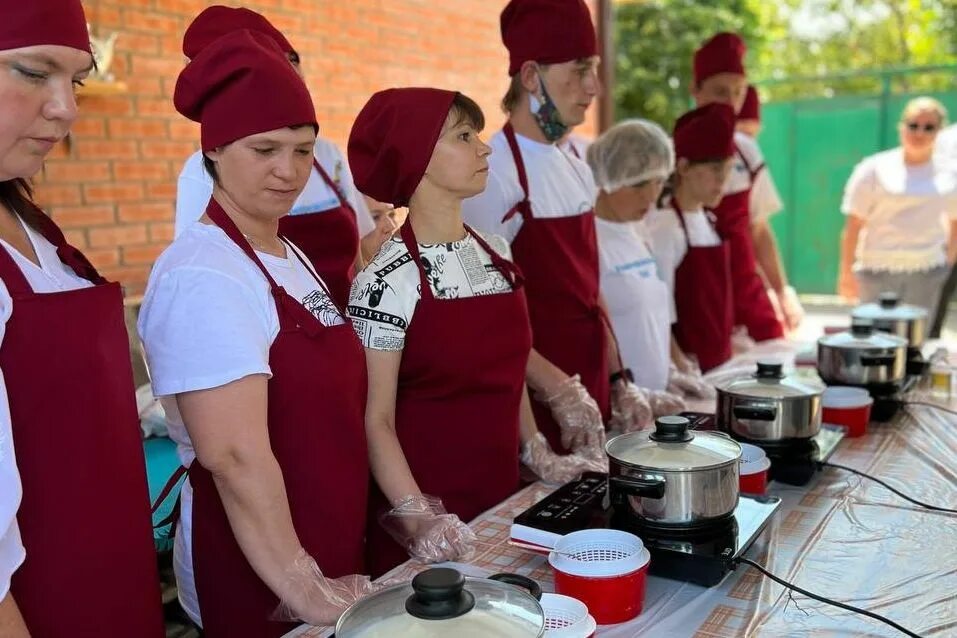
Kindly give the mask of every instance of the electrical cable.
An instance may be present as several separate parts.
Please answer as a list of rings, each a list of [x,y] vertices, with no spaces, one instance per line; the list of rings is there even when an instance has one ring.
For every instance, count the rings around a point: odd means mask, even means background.
[[[830,462],[823,462],[819,465],[826,467],[830,467],[840,469],[873,481],[881,485],[898,496],[905,500],[928,510],[957,514],[957,510],[938,506],[926,503],[913,498],[895,488],[886,482],[880,479],[850,467]]]
[[[912,638],[922,638],[920,635],[879,614],[818,595],[786,581],[775,575],[759,564],[746,558],[740,557],[733,562],[747,564],[775,582],[791,590],[823,603],[835,606],[848,611],[868,617],[883,623]]]

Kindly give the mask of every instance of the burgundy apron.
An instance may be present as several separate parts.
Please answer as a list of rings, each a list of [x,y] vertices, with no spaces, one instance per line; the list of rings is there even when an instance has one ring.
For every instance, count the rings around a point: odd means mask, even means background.
[[[305,550],[314,557],[323,573],[330,578],[364,572],[364,541],[368,480],[368,467],[364,420],[366,393],[366,370],[364,353],[351,323],[326,327],[274,281],[247,241],[215,200],[211,200],[206,213],[249,257],[268,279],[277,308],[281,328],[268,353],[272,376],[268,382],[268,431],[271,448],[280,466],[295,530]],[[297,625],[268,620],[280,601],[252,570],[234,537],[212,476],[199,462],[193,462],[188,476],[193,488],[192,521],[192,555],[196,589],[206,638],[268,638],[282,636]],[[291,260],[299,257],[291,247],[286,246]]]
[[[317,160],[313,158],[314,166],[323,180],[336,195],[339,201],[339,206],[327,210],[295,215],[287,215],[281,218],[279,225],[280,233],[298,246],[310,260],[328,286],[337,305],[346,306],[355,271],[354,267],[359,248],[358,226],[355,212],[340,188]]]
[[[749,334],[756,342],[784,337],[784,330],[777,317],[763,281],[758,273],[751,230],[750,209],[750,197],[752,186],[743,191],[725,195],[714,211],[717,218],[717,233],[730,244],[730,263],[734,300],[734,324],[746,326]],[[751,186],[763,166],[752,168],[736,145],[736,152],[748,171]]]
[[[672,197],[671,202],[682,228],[686,241],[687,252],[675,271],[674,286],[677,320],[674,326],[674,332],[677,343],[685,353],[696,355],[702,371],[708,371],[731,358],[731,335],[734,324],[733,318],[733,295],[728,240],[716,246],[695,246],[691,245],[685,220],[676,200]]]
[[[411,223],[402,225],[401,235],[419,271],[421,294],[408,329],[399,372],[395,415],[396,433],[416,483],[423,493],[440,497],[449,512],[467,522],[511,496],[519,487],[519,418],[526,368],[532,339],[521,275],[516,266],[501,258],[480,236],[467,227],[467,232],[490,254],[494,266],[511,282],[513,292],[452,299],[435,299],[427,278]],[[391,539],[378,522],[378,515],[389,507],[380,490],[374,488],[369,520],[368,553],[374,577],[409,559],[406,551]]]
[[[150,518],[149,499],[121,286],[104,280],[80,252],[67,244],[61,230],[38,210],[39,232],[56,247],[59,259],[82,277],[94,283],[93,287],[53,293],[35,293],[7,250],[0,246],[0,275],[14,302],[0,351],[0,368],[4,369],[12,423],[12,437],[24,494],[17,518],[27,558],[12,578],[12,592],[32,636],[40,638],[97,638],[108,636],[164,637],[158,572]]]
[[[505,221],[517,213],[523,217],[523,223],[511,246],[515,263],[520,267],[527,283],[526,291],[533,334],[533,346],[540,354],[568,375],[580,375],[582,383],[597,403],[606,422],[610,417],[608,346],[608,325],[599,302],[599,262],[597,238],[593,210],[571,216],[536,218],[532,214],[526,170],[512,125],[508,122],[503,129],[515,163],[524,198],[504,216]],[[532,405],[538,427],[548,440],[553,450],[560,454],[570,451],[562,445],[560,428],[544,403],[533,401]]]

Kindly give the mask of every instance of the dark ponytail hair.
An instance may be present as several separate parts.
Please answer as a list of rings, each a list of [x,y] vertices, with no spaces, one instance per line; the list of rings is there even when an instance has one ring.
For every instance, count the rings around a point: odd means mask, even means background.
[[[26,223],[34,229],[38,229],[37,217],[40,213],[32,200],[33,191],[29,183],[23,177],[0,182],[0,206],[7,208],[10,212],[18,216]]]
[[[658,207],[663,207],[673,197],[677,187],[678,175],[677,163],[678,159],[676,156],[675,163],[675,168],[671,175],[667,178],[663,187],[657,203]],[[689,166],[716,163],[722,163],[729,158],[709,158],[711,159],[687,160]]]

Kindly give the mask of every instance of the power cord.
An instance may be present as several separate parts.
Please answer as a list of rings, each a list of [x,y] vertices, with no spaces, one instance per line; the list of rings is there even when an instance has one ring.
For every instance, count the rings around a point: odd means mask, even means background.
[[[957,510],[938,506],[926,503],[913,498],[902,492],[880,479],[850,467],[835,463],[829,462],[821,462],[821,466],[834,468],[843,470],[870,480],[876,482],[903,499],[928,510],[936,511],[953,514],[957,514]]]
[[[874,619],[887,625],[912,638],[923,638],[918,634],[910,630],[885,617],[870,611],[856,607],[818,595],[786,581],[775,575],[759,564],[744,557],[738,557],[734,562],[748,565],[756,569],[765,576],[788,589],[799,593],[812,599],[858,614]]]
[[[901,400],[900,404],[904,406],[912,406],[912,405],[928,407],[957,416],[957,410],[952,409],[935,403],[920,401]]]

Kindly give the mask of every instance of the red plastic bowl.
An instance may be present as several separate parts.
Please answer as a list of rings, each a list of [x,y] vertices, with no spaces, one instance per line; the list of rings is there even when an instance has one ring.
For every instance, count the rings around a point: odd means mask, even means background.
[[[866,390],[850,387],[834,386],[826,389],[822,398],[822,422],[847,427],[849,437],[858,437],[866,434],[873,404],[873,400]]]
[[[556,592],[577,599],[586,605],[590,614],[599,625],[623,623],[640,615],[643,607],[650,554],[638,537],[623,531],[607,529],[589,529],[565,535],[555,544],[555,551],[548,556],[554,572]]]
[[[764,495],[767,489],[769,468],[771,464],[764,450],[757,446],[741,443],[742,453],[741,462],[739,468],[739,489],[741,493],[755,495]]]

